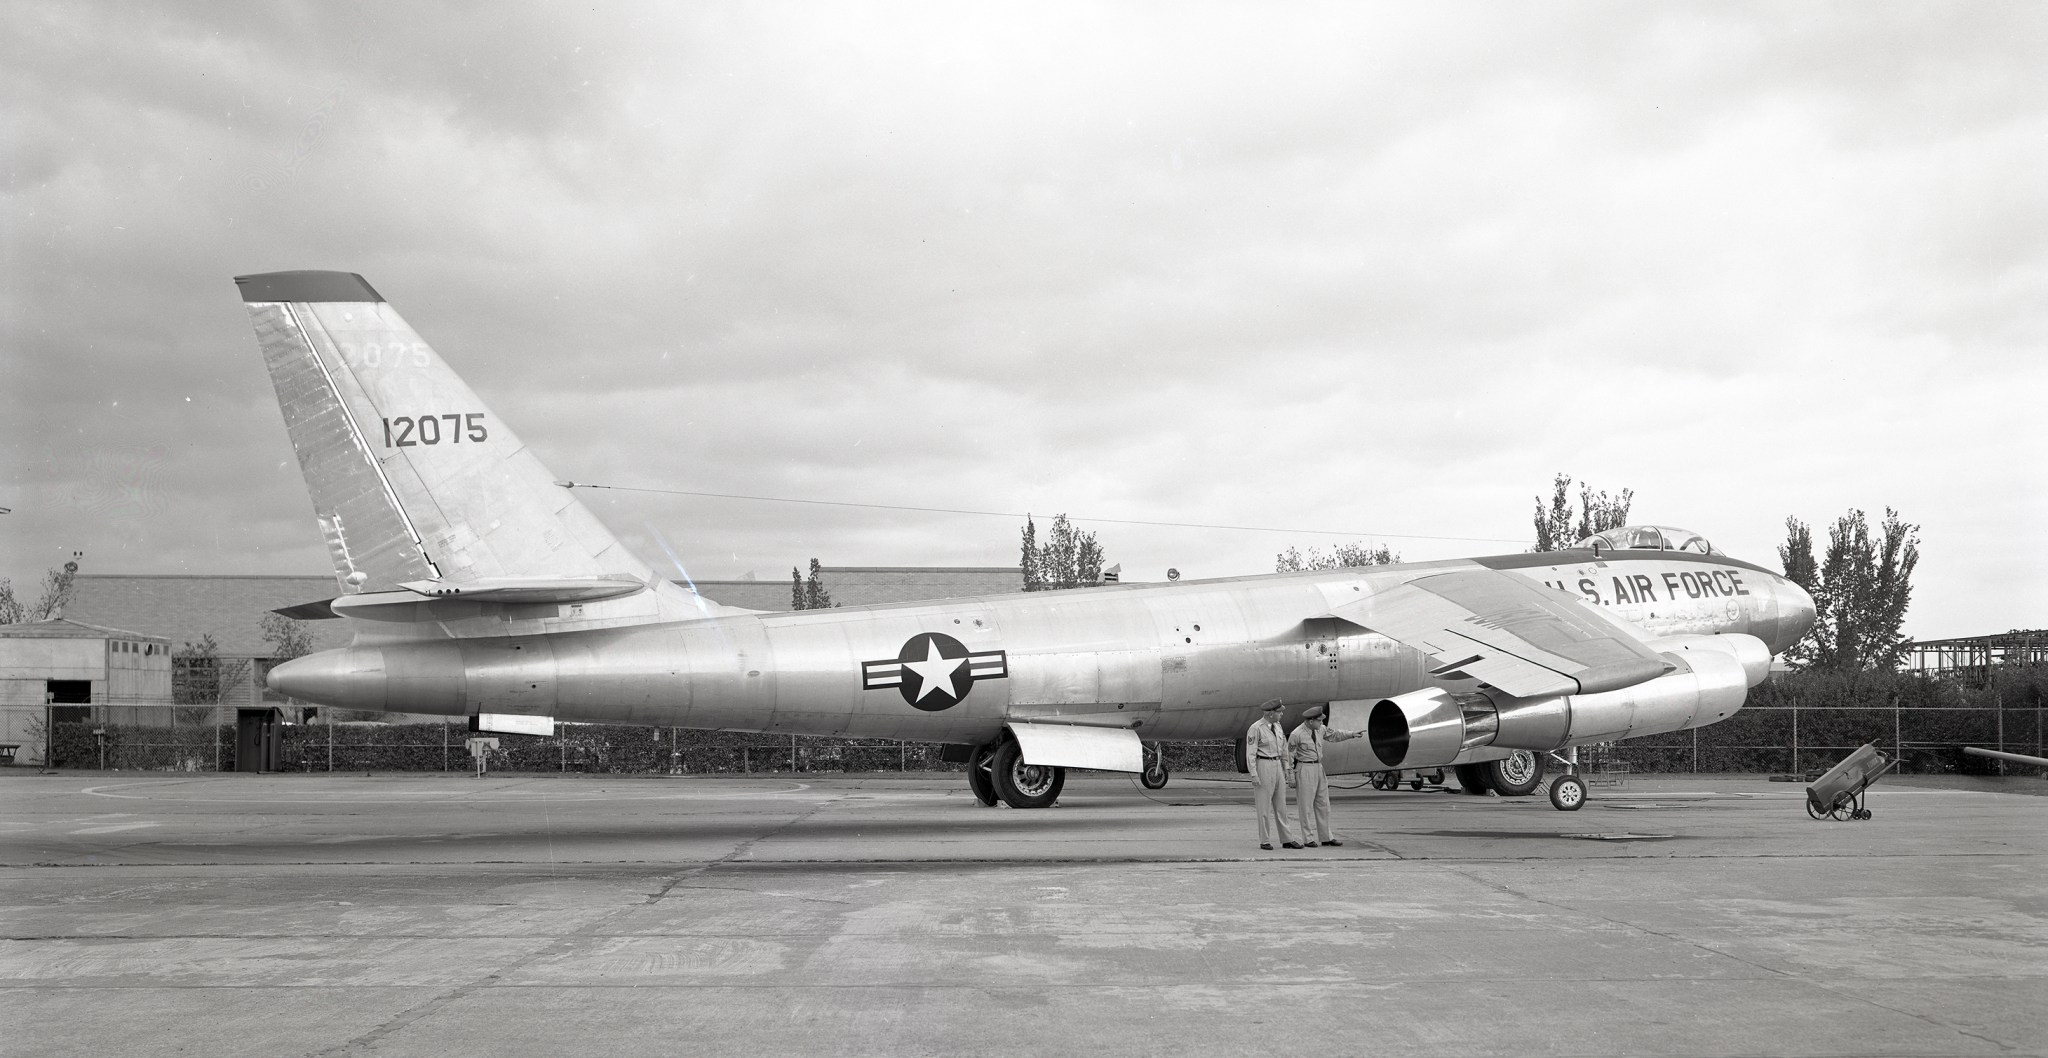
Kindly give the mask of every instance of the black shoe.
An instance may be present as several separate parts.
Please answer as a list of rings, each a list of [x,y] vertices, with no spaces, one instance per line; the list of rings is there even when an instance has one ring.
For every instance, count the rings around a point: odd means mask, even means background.
[[[1343,846],[1343,842],[1339,840],[1330,840],[1322,843],[1323,845],[1333,847]]]
[[[1306,848],[1314,848],[1318,847],[1318,842],[1314,841],[1309,841],[1304,843]]]
[[[1286,849],[1294,849],[1298,850],[1303,848],[1302,844],[1295,842],[1284,842],[1282,847]]]
[[[1270,851],[1274,848],[1270,843],[1263,843],[1259,846],[1261,850]]]

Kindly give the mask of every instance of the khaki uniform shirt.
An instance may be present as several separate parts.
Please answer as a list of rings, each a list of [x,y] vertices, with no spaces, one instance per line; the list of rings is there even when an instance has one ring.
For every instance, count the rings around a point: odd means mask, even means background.
[[[1324,741],[1342,741],[1362,736],[1362,732],[1344,732],[1319,724],[1304,722],[1293,731],[1287,742],[1287,752],[1294,763],[1321,763],[1322,749]]]
[[[1276,723],[1270,723],[1263,718],[1251,725],[1246,734],[1246,753],[1248,762],[1254,762],[1263,756],[1278,759],[1284,763],[1290,760],[1288,753],[1287,738],[1282,728]]]

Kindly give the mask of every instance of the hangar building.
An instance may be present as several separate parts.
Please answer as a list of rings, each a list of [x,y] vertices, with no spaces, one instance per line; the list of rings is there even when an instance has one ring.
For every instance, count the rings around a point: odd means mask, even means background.
[[[286,720],[300,720],[299,711],[265,687],[265,677],[276,662],[277,646],[264,638],[263,617],[271,610],[334,597],[333,576],[78,574],[60,620],[0,627],[0,743],[21,745],[22,763],[38,762],[41,740],[30,735],[38,722],[91,720],[127,724],[169,724],[173,704],[174,652],[212,635],[222,682],[218,704],[222,709],[281,708]],[[1002,594],[1022,590],[1018,567],[820,567],[821,581],[836,605],[850,606]],[[698,580],[691,584],[701,595],[723,604],[761,611],[792,610],[792,585],[787,579]],[[314,651],[346,647],[351,634],[343,620],[307,621]]]
[[[10,763],[19,750],[22,763],[40,763],[45,723],[93,720],[114,723],[147,722],[147,715],[163,712],[172,700],[171,644],[166,638],[63,618],[0,626],[0,757]]]

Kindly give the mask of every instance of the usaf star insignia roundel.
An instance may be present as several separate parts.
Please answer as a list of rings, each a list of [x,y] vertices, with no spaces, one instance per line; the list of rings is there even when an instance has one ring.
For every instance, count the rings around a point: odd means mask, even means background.
[[[908,639],[894,659],[862,662],[862,685],[864,690],[897,688],[907,704],[924,711],[938,711],[951,707],[966,697],[976,680],[1007,678],[1006,654],[1002,650],[971,652],[959,640],[941,633],[921,633]]]

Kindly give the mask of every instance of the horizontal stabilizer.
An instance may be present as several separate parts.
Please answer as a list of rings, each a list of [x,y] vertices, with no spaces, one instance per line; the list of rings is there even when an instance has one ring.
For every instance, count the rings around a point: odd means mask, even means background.
[[[338,619],[341,615],[335,612],[332,606],[334,599],[325,599],[274,609],[270,612],[295,620],[319,620]]]
[[[442,581],[415,581],[403,583],[399,586],[422,596],[437,599],[460,598],[475,601],[506,603],[546,603],[587,602],[633,594],[646,589],[647,584],[632,577],[600,577],[596,578],[495,578],[461,583]]]
[[[461,607],[452,613],[473,613],[480,604],[512,605],[581,603],[624,596],[647,590],[648,585],[632,578],[494,578],[464,583],[432,581],[409,582],[396,591],[368,592],[331,599],[328,604],[336,615],[386,621],[432,620],[442,608]]]

